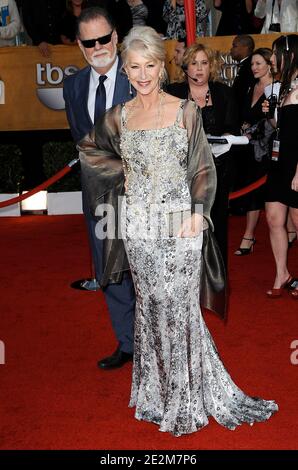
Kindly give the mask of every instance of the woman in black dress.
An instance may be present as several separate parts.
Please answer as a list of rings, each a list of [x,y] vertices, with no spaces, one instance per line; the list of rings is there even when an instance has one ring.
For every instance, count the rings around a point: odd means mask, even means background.
[[[241,117],[242,123],[242,131],[250,138],[252,143],[242,149],[240,157],[241,161],[240,165],[242,170],[238,176],[237,185],[242,188],[256,181],[266,174],[268,157],[266,151],[262,154],[258,154],[254,145],[254,135],[247,131],[266,117],[262,110],[262,104],[266,98],[264,92],[265,87],[272,83],[271,64],[270,59],[273,52],[267,48],[259,48],[252,53],[251,64],[251,69],[256,83],[248,88],[246,97],[242,107]],[[260,210],[264,207],[264,189],[261,187],[249,193],[245,196],[241,198],[241,204],[246,212],[246,225],[243,237],[239,248],[235,251],[235,255],[242,256],[252,253],[255,242],[255,230],[259,217]]]
[[[290,293],[294,299],[298,299],[298,283],[294,281],[288,270],[287,261],[288,240],[286,226],[287,214],[289,210],[296,232],[298,232],[298,163],[297,140],[298,105],[298,36],[293,35],[279,37],[273,44],[272,64],[276,68],[281,67],[281,86],[279,100],[276,141],[269,167],[265,198],[267,219],[270,231],[270,239],[276,265],[276,275],[272,289],[267,291],[267,297],[272,298],[280,297],[286,288],[290,288]],[[279,64],[276,59],[281,50],[282,59]]]
[[[178,97],[192,99],[201,108],[203,125],[206,134],[218,136],[225,134],[239,134],[237,106],[234,97],[233,90],[228,86],[219,81],[221,66],[220,60],[214,51],[202,44],[194,44],[188,48],[184,54],[182,67],[187,77],[187,81],[180,83],[173,83],[167,87],[168,93]],[[228,220],[228,202],[230,183],[231,166],[230,157],[231,152],[227,152],[214,159],[217,176],[217,189],[214,203],[211,212],[211,216],[214,226],[214,233],[223,257],[225,264],[227,264],[227,242]]]

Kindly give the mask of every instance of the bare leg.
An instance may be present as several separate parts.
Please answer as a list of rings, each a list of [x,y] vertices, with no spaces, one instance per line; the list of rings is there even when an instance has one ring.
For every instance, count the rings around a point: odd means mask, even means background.
[[[293,242],[297,237],[297,233],[298,231],[292,219],[291,212],[291,210],[289,210],[287,219],[287,223],[288,241],[291,245]]]
[[[243,238],[242,239],[240,246],[241,249],[250,249],[254,243],[254,237],[256,226],[258,222],[259,218],[260,210],[256,210],[254,211],[248,211],[246,215],[246,226]],[[236,250],[235,254],[239,255],[241,254],[241,250]]]
[[[289,208],[289,215],[288,219],[290,218],[293,225],[293,227],[297,234],[298,234],[298,209],[294,208]],[[296,287],[291,293],[292,297],[293,297],[296,299],[298,299],[298,287]]]
[[[286,281],[289,277],[289,272],[287,266],[287,260],[288,240],[286,226],[287,206],[278,202],[268,202],[266,205],[266,215],[269,228],[271,245],[276,265],[276,275],[273,287],[275,289],[279,289]]]

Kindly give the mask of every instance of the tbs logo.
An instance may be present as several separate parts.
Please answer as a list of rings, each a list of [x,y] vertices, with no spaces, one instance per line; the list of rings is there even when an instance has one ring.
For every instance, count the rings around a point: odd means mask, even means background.
[[[64,78],[75,73],[79,68],[75,66],[71,65],[67,66],[64,70],[57,66],[52,66],[51,63],[47,63],[44,67],[42,64],[36,64],[36,79],[37,85],[42,87],[37,88],[37,95],[40,101],[47,107],[54,110],[65,110],[65,103],[63,97],[63,87],[59,87],[57,86],[63,83]],[[47,84],[52,85],[52,87],[43,86]]]

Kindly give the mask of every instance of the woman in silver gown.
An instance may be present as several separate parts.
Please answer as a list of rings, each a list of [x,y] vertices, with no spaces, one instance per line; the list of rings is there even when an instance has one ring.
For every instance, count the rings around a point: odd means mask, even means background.
[[[79,145],[83,173],[89,183],[91,203],[95,209],[100,202],[118,207],[117,196],[126,192],[121,211],[121,230],[136,292],[135,345],[130,406],[136,408],[135,418],[158,424],[160,431],[169,432],[177,436],[194,432],[208,424],[208,416],[213,416],[217,422],[232,430],[239,424],[267,420],[278,408],[275,402],[247,396],[235,385],[220,359],[214,343],[201,314],[200,304],[221,313],[224,309],[224,278],[221,258],[213,238],[210,212],[216,189],[216,174],[210,149],[203,130],[200,111],[193,102],[178,99],[161,91],[160,84],[164,71],[165,52],[162,40],[151,27],[133,27],[123,43],[122,56],[125,71],[136,92],[136,97],[128,103],[114,107],[97,123],[94,129]],[[106,270],[103,285],[128,268],[121,240],[115,237],[106,241]]]

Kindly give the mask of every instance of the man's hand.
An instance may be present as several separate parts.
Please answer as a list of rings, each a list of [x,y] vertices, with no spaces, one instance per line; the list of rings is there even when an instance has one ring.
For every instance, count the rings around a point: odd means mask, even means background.
[[[50,57],[51,53],[49,44],[45,42],[41,42],[38,46],[39,49],[42,55],[42,56],[46,57]]]

